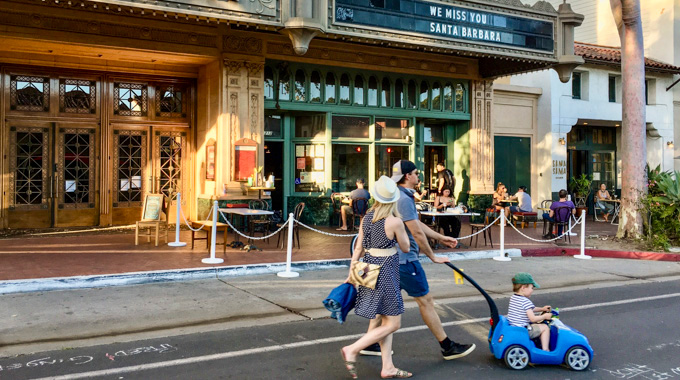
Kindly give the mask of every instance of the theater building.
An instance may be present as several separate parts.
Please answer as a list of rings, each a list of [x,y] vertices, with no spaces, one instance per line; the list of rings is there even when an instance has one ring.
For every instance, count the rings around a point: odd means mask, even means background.
[[[303,220],[328,224],[330,193],[350,191],[357,176],[367,179],[369,186],[399,158],[413,159],[424,173],[425,184],[433,182],[434,164],[443,160],[458,178],[456,192],[461,200],[489,197],[494,185],[493,80],[500,76],[553,68],[563,82],[583,60],[573,52],[573,31],[584,19],[565,4],[556,9],[545,0],[527,5],[518,0],[423,1],[369,0],[262,0],[214,2],[209,0],[129,1],[0,0],[0,169],[0,228],[122,225],[139,219],[145,193],[164,193],[170,201],[170,220],[174,220],[177,194],[182,193],[181,208],[188,218],[202,217],[213,198],[229,204],[260,197],[270,198],[274,208],[289,212],[300,199],[310,204]],[[262,192],[250,188],[259,186],[273,172],[275,189]]]

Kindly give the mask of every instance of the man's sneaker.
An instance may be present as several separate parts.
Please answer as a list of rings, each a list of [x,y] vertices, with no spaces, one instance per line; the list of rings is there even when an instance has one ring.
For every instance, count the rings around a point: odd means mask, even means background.
[[[362,355],[371,356],[381,356],[381,349],[379,343],[374,343],[376,344],[371,345],[360,351],[361,356]],[[393,355],[394,351],[392,351]]]
[[[476,344],[460,344],[452,342],[448,349],[442,349],[442,353],[445,360],[451,360],[459,358],[466,356],[476,349]]]

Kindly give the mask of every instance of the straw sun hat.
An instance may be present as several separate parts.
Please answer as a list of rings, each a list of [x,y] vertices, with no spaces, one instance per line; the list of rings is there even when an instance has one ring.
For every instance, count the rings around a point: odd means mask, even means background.
[[[400,197],[400,192],[396,183],[390,178],[386,176],[381,176],[375,184],[373,188],[373,196],[375,200],[381,203],[386,204],[393,203],[397,201]]]

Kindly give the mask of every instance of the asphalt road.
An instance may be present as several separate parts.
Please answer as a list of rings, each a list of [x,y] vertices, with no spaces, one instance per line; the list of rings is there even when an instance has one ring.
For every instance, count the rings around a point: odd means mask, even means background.
[[[536,305],[550,304],[561,308],[561,321],[585,333],[596,352],[590,367],[586,372],[574,372],[562,366],[533,366],[521,371],[508,370],[502,362],[491,356],[486,341],[489,325],[487,304],[483,301],[439,305],[447,331],[453,339],[477,343],[477,349],[468,357],[452,361],[444,361],[431,334],[424,326],[416,309],[408,309],[404,317],[401,330],[395,336],[395,364],[414,373],[416,378],[425,379],[466,378],[501,379],[539,378],[561,379],[680,379],[680,316],[680,280],[544,294],[536,290],[532,298]],[[368,326],[364,319],[352,314],[343,326],[330,319],[295,322],[165,338],[57,351],[0,359],[0,379],[75,378],[125,379],[348,379],[338,350],[356,338]],[[360,378],[379,379],[380,357],[359,357],[358,367]],[[504,314],[507,310],[507,298],[498,298],[499,310]]]

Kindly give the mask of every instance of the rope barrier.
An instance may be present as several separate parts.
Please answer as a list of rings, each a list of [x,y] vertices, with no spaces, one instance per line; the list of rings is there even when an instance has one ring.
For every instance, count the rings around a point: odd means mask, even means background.
[[[484,232],[487,228],[488,229],[494,224],[498,221],[499,221],[501,217],[500,214],[497,218],[487,225],[482,229],[472,234],[466,236],[455,238],[458,240],[462,240],[466,239],[471,238],[479,234]]]
[[[304,227],[312,231],[325,235],[335,237],[353,237],[358,235],[358,233],[352,234],[338,234],[330,233],[316,229],[305,224],[299,221],[295,220],[295,222]]]
[[[200,227],[196,229],[192,228],[184,214],[182,209],[180,206],[179,210],[184,222],[188,228],[192,231],[197,232],[201,230],[206,227],[206,224],[204,224]],[[206,218],[206,220],[210,220],[214,208],[212,206],[210,210],[210,211]]]
[[[219,214],[223,217],[227,225],[235,232],[239,235],[247,239],[254,240],[262,240],[267,239],[274,236],[282,230],[289,222],[290,221],[287,221],[281,225],[281,227],[277,230],[269,235],[261,237],[251,237],[247,235],[244,234],[234,227],[229,221],[229,220],[223,212],[218,209]]]
[[[574,229],[577,225],[583,221],[583,215],[575,221],[577,222],[571,226],[568,230],[564,231],[563,231],[562,235],[560,235],[554,238],[547,240],[539,239],[535,239],[531,237],[530,237],[523,233],[514,225],[512,223],[509,223],[512,228],[520,234],[526,238],[535,242],[550,242],[555,241],[562,238],[567,235],[566,234],[570,233],[572,229]],[[506,221],[511,222],[510,221],[506,216]]]

